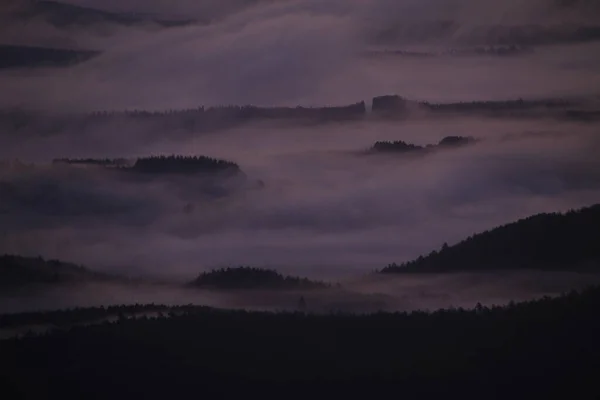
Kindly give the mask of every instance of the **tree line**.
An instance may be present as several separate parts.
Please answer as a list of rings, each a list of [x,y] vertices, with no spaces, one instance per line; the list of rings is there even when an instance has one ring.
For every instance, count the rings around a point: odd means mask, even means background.
[[[112,166],[116,167],[121,166],[127,166],[129,163],[127,159],[121,158],[63,158],[56,158],[58,159],[53,159],[52,163],[55,164],[83,165],[94,165],[107,167]]]
[[[86,280],[103,280],[116,279],[116,277],[90,270],[80,265],[56,260],[46,260],[41,257],[26,257],[6,254],[0,256],[0,288],[11,287],[19,287],[25,285],[40,283],[59,283],[78,282]]]
[[[79,50],[62,49],[32,46],[14,45],[0,45],[0,69],[9,68],[57,67],[66,67],[86,61],[100,54],[100,52]]]
[[[414,145],[400,140],[394,141],[378,141],[370,148],[370,152],[381,153],[395,153],[418,152],[439,148],[458,147],[474,143],[478,140],[469,136],[447,136],[442,139],[436,144],[429,144],[425,146]]]
[[[202,272],[191,284],[191,286],[202,288],[225,289],[314,289],[331,287],[326,283],[293,276],[285,276],[274,270],[244,266],[232,268],[231,267]]]
[[[381,273],[447,272],[525,269],[590,271],[600,271],[600,204],[589,207],[570,211],[564,214],[558,213],[543,213],[476,234],[452,246],[445,244],[439,249],[417,259],[399,264],[393,263],[382,269]]]
[[[121,171],[127,171],[154,174],[168,173],[177,174],[189,174],[207,172],[240,171],[239,165],[231,161],[205,156],[161,155],[157,156],[142,157],[138,158],[131,164],[129,160],[120,158],[115,159],[105,158],[61,158],[53,160],[53,164],[84,165],[106,167],[113,167]]]
[[[233,311],[198,307],[156,317],[120,318],[114,321],[0,341],[0,390],[4,398],[92,398],[99,399],[180,397],[194,393],[209,397],[236,397],[261,393],[261,398],[299,398],[331,396],[355,397],[384,396],[395,390],[408,398],[439,398],[444,397],[485,398],[595,398],[600,392],[597,383],[600,354],[598,309],[600,305],[600,288],[572,292],[559,297],[493,307],[476,306],[472,311],[458,308],[427,312],[357,315],[340,314],[322,315]]]
[[[208,172],[231,171],[238,172],[240,169],[236,163],[230,161],[204,156],[186,156],[176,155],[166,156],[163,155],[159,156],[155,156],[138,158],[130,170],[136,172],[157,174],[160,173],[193,173]]]
[[[232,105],[208,107],[201,107],[179,110],[153,111],[138,110],[118,111],[105,111],[95,112],[90,115],[93,117],[106,117],[123,116],[139,118],[161,118],[167,116],[186,116],[200,119],[204,118],[226,118],[246,120],[249,119],[346,119],[364,115],[366,112],[366,106],[364,101],[353,104],[340,106],[312,107],[305,107],[301,106],[291,107],[262,107],[251,105],[237,106],[239,105]]]

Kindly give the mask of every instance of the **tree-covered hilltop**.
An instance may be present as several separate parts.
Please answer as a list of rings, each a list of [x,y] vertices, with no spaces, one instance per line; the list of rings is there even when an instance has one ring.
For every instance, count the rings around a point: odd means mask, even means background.
[[[455,309],[410,313],[355,315],[340,314],[266,313],[220,310],[202,307],[185,309],[180,312],[157,317],[119,318],[114,321],[0,341],[0,392],[4,398],[152,399],[181,398],[200,392],[207,398],[233,398],[260,395],[260,399],[273,398],[359,398],[384,397],[395,391],[403,398],[437,399],[442,398],[505,399],[570,398],[596,398],[600,393],[597,383],[600,355],[599,288],[582,292],[499,307],[477,307],[473,310]],[[42,321],[70,319],[61,314]]]
[[[502,45],[482,46],[455,48],[450,48],[438,51],[415,51],[399,49],[370,50],[363,53],[368,57],[400,57],[423,58],[439,57],[466,56],[496,56],[500,57],[524,55],[534,53],[534,48],[527,46],[521,46],[514,44]]]
[[[114,159],[106,158],[59,158],[53,160],[53,165],[94,166],[109,168],[114,168],[119,171],[125,171],[149,174],[183,174],[214,173],[223,172],[238,173],[241,171],[239,166],[235,163],[230,161],[204,156],[161,155],[161,156],[140,157],[133,161],[121,158]]]
[[[545,110],[567,109],[578,105],[579,103],[562,99],[532,99],[528,100],[520,99],[514,100],[503,100],[475,101],[444,103],[419,102],[419,106],[423,109],[432,112],[495,112],[518,111],[530,111],[538,109]]]
[[[466,136],[447,136],[440,140],[437,146],[440,147],[457,147],[474,143],[478,140],[470,136],[464,137]]]
[[[189,25],[196,21],[192,19],[164,19],[142,14],[113,12],[60,1],[44,0],[25,0],[23,7],[19,8],[13,13],[13,17],[19,18],[25,23],[32,20],[37,21],[42,20],[50,24],[60,28],[94,25],[116,24],[125,26],[155,24],[165,28]]]
[[[202,288],[221,289],[311,289],[326,288],[331,286],[322,282],[312,281],[306,278],[287,276],[281,274],[274,270],[242,266],[234,268],[225,268],[201,273],[191,284],[191,286]]]
[[[0,45],[0,69],[7,68],[22,68],[45,67],[66,67],[86,61],[100,54],[100,52],[79,50],[50,48],[45,47],[8,45]]]
[[[546,213],[533,216],[487,231],[472,236],[452,246],[445,245],[438,251],[432,251],[429,255],[420,257],[415,260],[398,265],[394,263],[382,269],[381,273],[479,271],[521,269],[562,270],[589,270],[600,271],[600,204],[563,214],[559,213]]]
[[[46,311],[35,311],[15,313],[0,314],[0,329],[4,329],[34,325],[46,325],[58,328],[67,328],[73,325],[78,324],[92,323],[110,319],[115,317],[122,318],[130,318],[143,315],[155,314],[157,315],[173,313],[179,313],[193,309],[199,310],[202,306],[193,306],[189,305],[175,306],[170,306],[151,303],[153,304],[139,304],[106,306],[65,309]]]
[[[375,152],[388,153],[402,153],[409,152],[420,151],[424,149],[424,147],[412,144],[407,143],[403,141],[397,140],[399,141],[378,141],[372,146],[371,151]]]
[[[416,154],[438,149],[463,146],[477,142],[477,139],[469,136],[468,137],[462,136],[447,136],[442,139],[436,144],[429,144],[425,146],[414,145],[400,140],[396,141],[377,141],[369,150],[370,153],[411,153]]]
[[[172,155],[170,156],[155,156],[138,158],[133,166],[128,169],[134,172],[157,174],[191,174],[207,172],[209,173],[216,172],[240,172],[239,166],[235,163],[230,161],[203,156],[188,156]]]
[[[100,111],[92,113],[89,118],[93,120],[127,119],[160,122],[165,124],[169,127],[178,127],[196,131],[231,127],[242,123],[256,121],[310,121],[321,122],[354,120],[363,118],[367,111],[365,101],[352,104],[337,106],[311,107],[298,106],[294,107],[264,107],[252,105],[227,105],[206,107],[202,106],[194,108],[158,111],[135,110],[117,111]]]
[[[75,165],[88,165],[92,166],[113,167],[123,167],[129,165],[128,159],[120,158],[114,158],[116,159],[108,158],[101,159],[97,158],[57,158],[51,162],[56,165],[60,164]]]
[[[77,282],[89,280],[107,280],[116,278],[109,275],[88,270],[82,266],[71,263],[55,260],[46,260],[40,257],[25,257],[13,255],[0,255],[0,288],[5,287],[18,287],[31,284],[47,284]]]

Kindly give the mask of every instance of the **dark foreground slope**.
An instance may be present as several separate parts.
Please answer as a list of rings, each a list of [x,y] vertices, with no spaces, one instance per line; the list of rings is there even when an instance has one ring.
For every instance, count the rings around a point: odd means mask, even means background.
[[[179,314],[156,318],[120,319],[116,322],[76,328],[43,336],[0,341],[0,375],[3,398],[93,398],[97,399],[144,398],[233,398],[240,395],[264,398],[338,398],[397,394],[399,398],[529,398],[544,398],[565,395],[569,398],[596,398],[600,392],[595,380],[600,370],[600,318],[597,311],[600,306],[600,289],[593,289],[556,298],[489,309],[480,307],[472,311],[449,310],[432,313],[315,316],[298,313],[282,314],[222,311],[206,308],[183,308]]]
[[[557,213],[535,215],[473,236],[453,246],[445,246],[439,251],[433,251],[428,255],[400,265],[392,264],[382,270],[383,273],[479,271],[525,269],[584,271],[600,271],[600,204],[563,214]]]

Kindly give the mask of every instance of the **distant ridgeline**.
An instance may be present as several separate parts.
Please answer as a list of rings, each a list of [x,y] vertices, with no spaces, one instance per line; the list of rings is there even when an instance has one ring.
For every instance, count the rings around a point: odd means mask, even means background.
[[[0,288],[7,287],[17,287],[30,284],[44,284],[76,282],[94,280],[106,280],[115,278],[108,275],[91,271],[81,266],[75,264],[54,260],[45,260],[40,257],[35,258],[10,255],[0,255]]]
[[[134,13],[126,13],[114,12],[87,7],[70,4],[64,2],[45,0],[34,0],[27,1],[25,6],[15,12],[14,15],[19,18],[26,21],[30,19],[41,20],[58,27],[80,26],[100,24],[111,24],[126,25],[155,24],[166,28],[170,27],[183,26],[196,22],[190,19],[164,19],[156,18],[150,15],[146,15]]]
[[[80,63],[88,60],[100,54],[100,52],[94,51],[89,51],[51,48],[28,46],[0,45],[0,69],[5,68],[21,68],[44,67],[64,67]]]
[[[201,273],[190,285],[194,287],[213,289],[311,289],[326,288],[331,285],[322,282],[312,281],[306,278],[284,276],[273,270],[248,267],[239,267],[235,268],[228,268],[210,271]]]
[[[441,140],[438,144],[434,145],[430,144],[425,146],[420,146],[404,142],[405,141],[378,141],[369,149],[369,153],[416,153],[443,148],[458,147],[470,144],[477,142],[477,139],[472,137],[454,136],[447,136]]]
[[[555,24],[490,24],[470,26],[472,36],[464,37],[475,44],[484,44],[498,48],[510,48],[511,46],[526,47],[556,44],[585,43],[600,40],[600,26],[594,24],[572,23],[562,23]],[[409,38],[419,41],[428,41],[452,37],[461,27],[460,22],[449,19],[436,19],[425,21],[419,20],[415,21],[413,26],[410,22],[389,26],[376,33],[374,40],[378,43],[394,43],[399,38],[405,39]],[[595,4],[595,0],[558,0],[545,2],[558,4],[568,10],[562,12],[570,13],[572,9],[585,3],[589,4]]]
[[[83,159],[60,158],[53,160],[53,164],[83,165],[90,165],[106,167],[120,167],[129,165],[129,161],[123,158],[111,159],[108,158],[102,159],[87,158]]]
[[[155,174],[169,173],[172,174],[189,174],[209,172],[239,172],[240,168],[236,163],[224,160],[202,156],[195,156],[191,157],[181,156],[154,156],[156,157],[138,158],[131,170],[135,172]]]
[[[234,106],[200,107],[191,109],[158,111],[153,112],[140,110],[124,111],[107,111],[95,112],[90,115],[91,120],[130,119],[142,121],[159,122],[166,128],[176,128],[199,131],[229,128],[251,121],[267,121],[328,122],[361,120],[371,115],[376,118],[388,118],[403,119],[409,117],[412,112],[446,115],[451,114],[497,115],[501,116],[512,115],[521,116],[543,112],[553,111],[556,115],[568,118],[576,118],[580,117],[572,112],[583,111],[575,108],[579,103],[555,99],[536,100],[478,101],[473,102],[439,103],[420,102],[409,100],[397,95],[376,96],[372,100],[372,113],[368,112],[365,101],[348,105],[324,107],[280,107]]]
[[[222,172],[237,173],[241,172],[239,166],[234,162],[203,156],[188,156],[173,155],[169,156],[155,156],[138,158],[132,166],[126,159],[71,159],[65,158],[53,160],[53,164],[81,165],[82,166],[96,166],[110,168],[114,168],[120,171],[125,171],[150,174],[184,174],[215,173]]]
[[[581,102],[570,101],[559,99],[526,100],[520,99],[515,100],[493,101],[483,101],[461,102],[441,103],[419,102],[409,100],[397,95],[386,95],[373,98],[372,111],[375,115],[391,117],[405,117],[412,111],[418,111],[436,114],[457,113],[495,114],[504,115],[508,113],[512,115],[520,115],[526,112],[554,111],[563,110],[565,118],[569,116],[566,112],[573,107],[581,106]]]
[[[510,44],[508,45],[479,46],[462,48],[451,48],[435,52],[402,50],[371,50],[366,52],[366,56],[373,57],[389,56],[423,58],[426,57],[463,56],[513,56],[534,53],[533,47]]]
[[[115,111],[100,111],[87,114],[69,115],[51,115],[18,108],[0,109],[0,129],[15,131],[28,129],[51,134],[63,131],[85,132],[89,129],[97,129],[98,125],[109,130],[112,124],[118,125],[120,129],[136,129],[147,134],[162,135],[167,131],[171,135],[191,132],[195,133],[212,132],[230,129],[254,122],[267,122],[289,124],[315,124],[387,119],[392,120],[401,120],[412,118],[467,116],[490,117],[553,118],[582,121],[600,121],[600,111],[593,101],[552,99],[534,100],[479,101],[470,102],[436,103],[413,101],[397,95],[386,95],[373,98],[370,111],[364,101],[348,105],[320,107],[261,107],[249,105],[243,106],[222,106],[156,111],[135,110]]]
[[[444,245],[439,251],[433,251],[428,255],[400,265],[394,263],[382,269],[381,273],[479,271],[525,269],[587,271],[600,271],[600,204],[563,214],[557,213],[535,215],[470,237],[453,246]]]
[[[427,113],[432,115],[463,114],[510,116],[523,116],[545,114],[571,119],[580,117],[582,112],[585,116],[599,114],[598,110],[587,110],[583,101],[560,99],[522,99],[437,103],[410,100],[398,95],[384,95],[372,98],[371,113],[368,113],[365,101],[343,106],[317,107],[278,107],[238,106],[199,107],[194,109],[172,110],[157,112],[136,110],[130,111],[105,111],[92,113],[91,118],[133,118],[151,120],[157,120],[173,118],[185,122],[183,126],[199,128],[213,125],[217,126],[225,121],[240,123],[245,121],[264,120],[305,120],[318,122],[331,121],[346,121],[360,119],[368,116],[394,118],[406,118],[413,112],[420,114]]]
[[[92,113],[92,117],[99,118],[119,117],[124,116],[133,118],[150,119],[169,117],[186,117],[190,123],[200,123],[213,120],[283,120],[342,120],[359,118],[366,114],[366,103],[362,101],[358,103],[341,106],[315,107],[262,107],[249,105],[243,106],[227,105],[229,106],[200,107],[191,109],[160,111],[153,112],[140,110],[126,111],[105,111]]]

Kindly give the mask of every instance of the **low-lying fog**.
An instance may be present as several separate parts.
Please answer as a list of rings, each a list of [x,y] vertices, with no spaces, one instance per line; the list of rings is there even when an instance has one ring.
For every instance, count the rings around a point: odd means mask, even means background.
[[[236,160],[250,179],[262,179],[265,187],[235,190],[214,199],[202,192],[200,179],[173,180],[165,177],[149,182],[134,182],[104,171],[42,167],[31,170],[6,169],[0,173],[2,188],[0,195],[4,231],[0,243],[0,252],[50,257],[78,262],[93,268],[187,278],[205,269],[233,265],[261,266],[313,277],[335,277],[367,272],[393,262],[404,261],[439,248],[444,242],[453,243],[474,233],[536,213],[566,210],[592,204],[600,200],[600,138],[592,125],[520,122],[516,121],[457,119],[446,122],[420,122],[412,124],[362,123],[286,129],[248,128],[170,141],[143,142],[136,151],[122,143],[120,133],[105,132],[103,151],[88,148],[84,139],[69,145],[52,145],[68,137],[50,137],[22,144],[21,151],[36,160],[56,156],[124,156],[161,153],[202,154]],[[445,135],[473,135],[483,140],[468,147],[442,150],[422,156],[356,154],[381,139],[398,139],[419,144],[436,143]],[[187,204],[193,204],[193,212],[183,212]]]
[[[388,122],[373,119],[311,126],[252,124],[212,133],[181,132],[121,121],[75,128],[3,127],[0,131],[0,159],[38,163],[37,168],[3,167],[0,171],[0,252],[60,259],[80,263],[96,270],[185,281],[210,268],[243,265],[273,268],[283,273],[336,281],[361,276],[390,263],[408,260],[486,229],[537,213],[563,211],[600,202],[600,138],[597,124],[539,119],[457,117]],[[393,92],[415,100],[448,101],[529,98],[584,97],[594,100],[600,86],[600,44],[594,36],[579,37],[563,33],[564,27],[597,26],[599,9],[592,2],[516,1],[314,1],[310,0],[210,2],[201,7],[194,2],[177,0],[171,8],[173,16],[203,17],[201,23],[168,29],[155,26],[53,26],[41,17],[27,26],[15,22],[0,29],[4,44],[29,44],[101,50],[104,54],[74,67],[0,70],[0,107],[61,115],[103,110],[143,109],[160,110],[216,104],[301,105],[348,104]],[[262,180],[264,187],[224,187],[220,193],[208,192],[193,178],[133,182],[107,171],[52,168],[49,161],[61,157],[139,157],[154,154],[207,155],[237,162],[250,180]],[[529,277],[505,275],[473,278],[455,275],[448,277],[393,278],[381,291],[397,309],[497,301],[561,291],[593,278],[555,279],[554,275],[535,275],[541,286],[512,291],[515,282],[531,282]],[[453,48],[504,43],[497,26],[522,26],[548,26],[547,38],[532,33],[524,43],[535,51],[512,56],[410,57],[368,58],[363,53],[371,48]],[[150,292],[88,291],[48,294],[58,307],[134,300],[175,303],[189,295],[166,288]],[[358,154],[378,140],[401,140],[419,145],[434,144],[449,134],[482,138],[477,144],[419,156]],[[137,2],[105,2],[103,8],[167,15],[164,2],[155,0],[141,10]],[[439,31],[435,21],[452,21],[452,32]],[[71,3],[102,8],[100,2],[80,0]],[[12,21],[12,13],[0,7],[0,17]],[[10,308],[25,300],[3,301]],[[460,287],[454,295],[442,287]]]
[[[472,308],[478,303],[489,306],[536,299],[546,296],[554,296],[600,283],[600,275],[563,272],[511,271],[507,272],[469,273],[394,276],[373,275],[341,280],[341,286],[334,286],[328,289],[308,290],[226,290],[214,291],[195,288],[187,288],[172,284],[89,284],[59,286],[4,293],[0,295],[0,313],[10,313],[98,306],[146,304],[154,303],[174,306],[192,304],[204,305],[221,308],[239,308],[268,311],[297,311],[300,297],[304,297],[307,311],[313,313],[333,313],[337,312],[356,313],[392,311],[432,310],[455,307]]]

